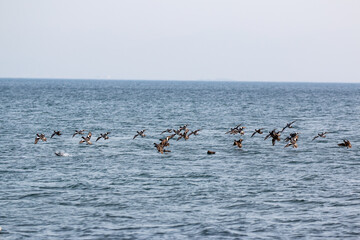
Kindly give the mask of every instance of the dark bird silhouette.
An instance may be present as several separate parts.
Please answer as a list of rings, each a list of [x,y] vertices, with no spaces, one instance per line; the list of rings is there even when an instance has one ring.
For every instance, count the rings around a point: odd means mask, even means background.
[[[82,140],[80,140],[79,144],[83,143],[84,142],[85,142],[90,145],[93,143],[90,141],[92,134],[90,131],[87,136],[87,137],[82,136]]]
[[[296,120],[289,123],[287,123],[285,127],[280,131],[281,133],[287,128],[293,128],[292,124],[296,122],[296,121]]]
[[[83,132],[87,130],[75,130],[75,132],[72,137],[76,136],[77,134],[82,135],[85,133]]]
[[[228,134],[229,133],[234,135],[238,133],[242,135],[244,135],[244,131],[243,131],[246,127],[243,126],[241,127],[242,124],[237,125],[236,127],[232,128],[224,134]]]
[[[276,129],[273,129],[273,130],[269,132],[269,134],[265,136],[264,140],[268,139],[270,136],[274,136],[276,132]]]
[[[167,129],[163,131],[162,130],[161,134],[168,132],[169,133],[173,132],[173,129]]]
[[[217,152],[208,150],[207,153],[207,154],[211,155],[209,154],[215,154]]]
[[[252,138],[257,132],[258,134],[262,134],[264,133],[260,130],[263,130],[265,128],[261,128],[259,129],[255,129],[255,130],[251,136]]]
[[[330,133],[328,132],[321,132],[323,133],[318,133],[318,135],[313,138],[312,141],[319,137],[326,138],[326,134]]]
[[[275,129],[270,132],[269,133],[264,139],[265,140],[270,137],[272,137],[272,145],[274,146],[276,141],[280,141],[281,131],[276,132],[276,129]]]
[[[137,131],[137,134],[132,138],[134,139],[138,136],[144,137],[147,136],[143,133],[147,130],[145,129],[141,130],[143,131]]]
[[[240,140],[234,140],[234,141],[233,145],[235,145],[239,147],[240,148],[242,148],[242,143],[243,139],[238,139]]]
[[[338,146],[349,148],[352,148],[352,146],[349,140],[345,140],[344,138],[343,143],[338,144]]]
[[[235,128],[231,128],[230,130],[225,133],[226,134],[230,134],[228,133],[233,134],[234,134],[234,135],[240,132],[239,131],[239,130]]]
[[[54,131],[52,135],[51,136],[52,139],[55,135],[59,136],[62,135],[61,132],[62,131]]]
[[[110,134],[110,132],[107,132],[103,134],[101,133],[99,137],[97,137],[96,142],[102,138],[104,138],[104,140],[110,139],[109,138],[108,134]]]
[[[41,140],[46,142],[47,140],[47,139],[44,134],[36,134],[35,140],[34,144],[37,144],[40,139],[41,139]]]
[[[272,136],[272,145],[274,146],[275,145],[275,141],[280,141],[280,137],[281,133],[280,132],[276,132],[274,136]]]
[[[201,129],[196,129],[198,130],[192,131],[191,132],[188,136],[192,135],[192,134],[196,136],[197,136],[199,131],[201,131]]]

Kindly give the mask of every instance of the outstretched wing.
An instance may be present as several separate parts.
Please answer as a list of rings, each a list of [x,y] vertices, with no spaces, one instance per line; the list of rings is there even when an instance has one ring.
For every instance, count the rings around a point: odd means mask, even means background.
[[[288,142],[287,146],[286,144],[284,148],[288,147],[292,145],[291,141],[289,144]]]
[[[316,136],[312,139],[312,141],[319,137],[319,135]]]
[[[269,138],[271,134],[267,134],[269,135],[265,136],[264,140],[268,139]]]

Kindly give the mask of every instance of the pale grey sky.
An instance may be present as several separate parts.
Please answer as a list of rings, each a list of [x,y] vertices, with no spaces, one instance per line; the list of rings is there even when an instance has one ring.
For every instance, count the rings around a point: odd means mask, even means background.
[[[182,80],[281,81],[344,82],[360,82],[360,1],[356,0],[219,0],[63,0],[0,0],[0,77],[42,78],[127,79]]]

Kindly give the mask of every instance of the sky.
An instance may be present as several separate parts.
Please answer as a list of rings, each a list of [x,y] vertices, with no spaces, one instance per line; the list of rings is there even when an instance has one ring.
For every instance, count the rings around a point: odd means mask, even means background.
[[[0,78],[56,78],[89,79],[188,80],[302,82],[360,82],[360,1],[355,0],[215,0],[63,0],[0,0]]]

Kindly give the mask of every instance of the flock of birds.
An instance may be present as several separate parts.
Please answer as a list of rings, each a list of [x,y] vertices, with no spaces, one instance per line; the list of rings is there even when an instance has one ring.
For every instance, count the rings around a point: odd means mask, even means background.
[[[164,138],[161,138],[159,143],[154,143],[154,147],[156,148],[158,152],[162,154],[168,152],[172,152],[166,148],[170,145],[169,141],[174,138],[178,141],[182,139],[188,140],[191,135],[197,136],[202,129],[199,129],[192,131],[189,129],[187,124],[175,129],[170,128],[161,132],[161,134],[168,133],[172,133]],[[281,141],[280,137],[284,130],[293,128],[293,124],[297,121],[296,120],[289,123],[278,132],[275,128],[271,131],[265,136],[264,140],[271,139],[273,147],[275,143]],[[300,132],[291,132],[284,140],[286,144],[284,148],[292,146],[294,148],[298,148],[298,141]],[[75,130],[72,136],[80,135],[81,137],[79,144],[83,143],[92,144],[91,140],[92,134],[89,130],[86,136],[83,136],[86,130]],[[244,135],[245,133],[244,129],[247,128],[239,124],[225,133],[226,134],[236,135],[237,134]],[[41,140],[45,142],[48,140],[42,132],[41,134],[36,134],[35,141],[34,143],[37,144]],[[341,147],[351,148],[352,146],[349,140],[343,138],[343,142],[337,145]],[[107,133],[102,133],[96,138],[96,142],[103,138],[105,140],[109,139],[110,132],[105,132]],[[243,139],[240,138],[239,140],[234,139],[233,145],[239,147],[237,148],[242,148]],[[139,136],[143,138],[143,137],[147,136],[145,134],[146,129],[142,129],[144,130],[139,131],[134,135],[133,139]],[[329,132],[322,132],[313,137],[312,141],[320,137],[324,139]],[[256,134],[260,135],[264,133],[262,130],[265,128],[258,128],[260,129],[255,129],[251,136],[252,139]],[[61,131],[54,131],[50,138],[62,135]],[[58,152],[54,152],[58,156],[64,156],[64,153]],[[206,153],[211,154],[215,154],[215,152],[210,150]]]

